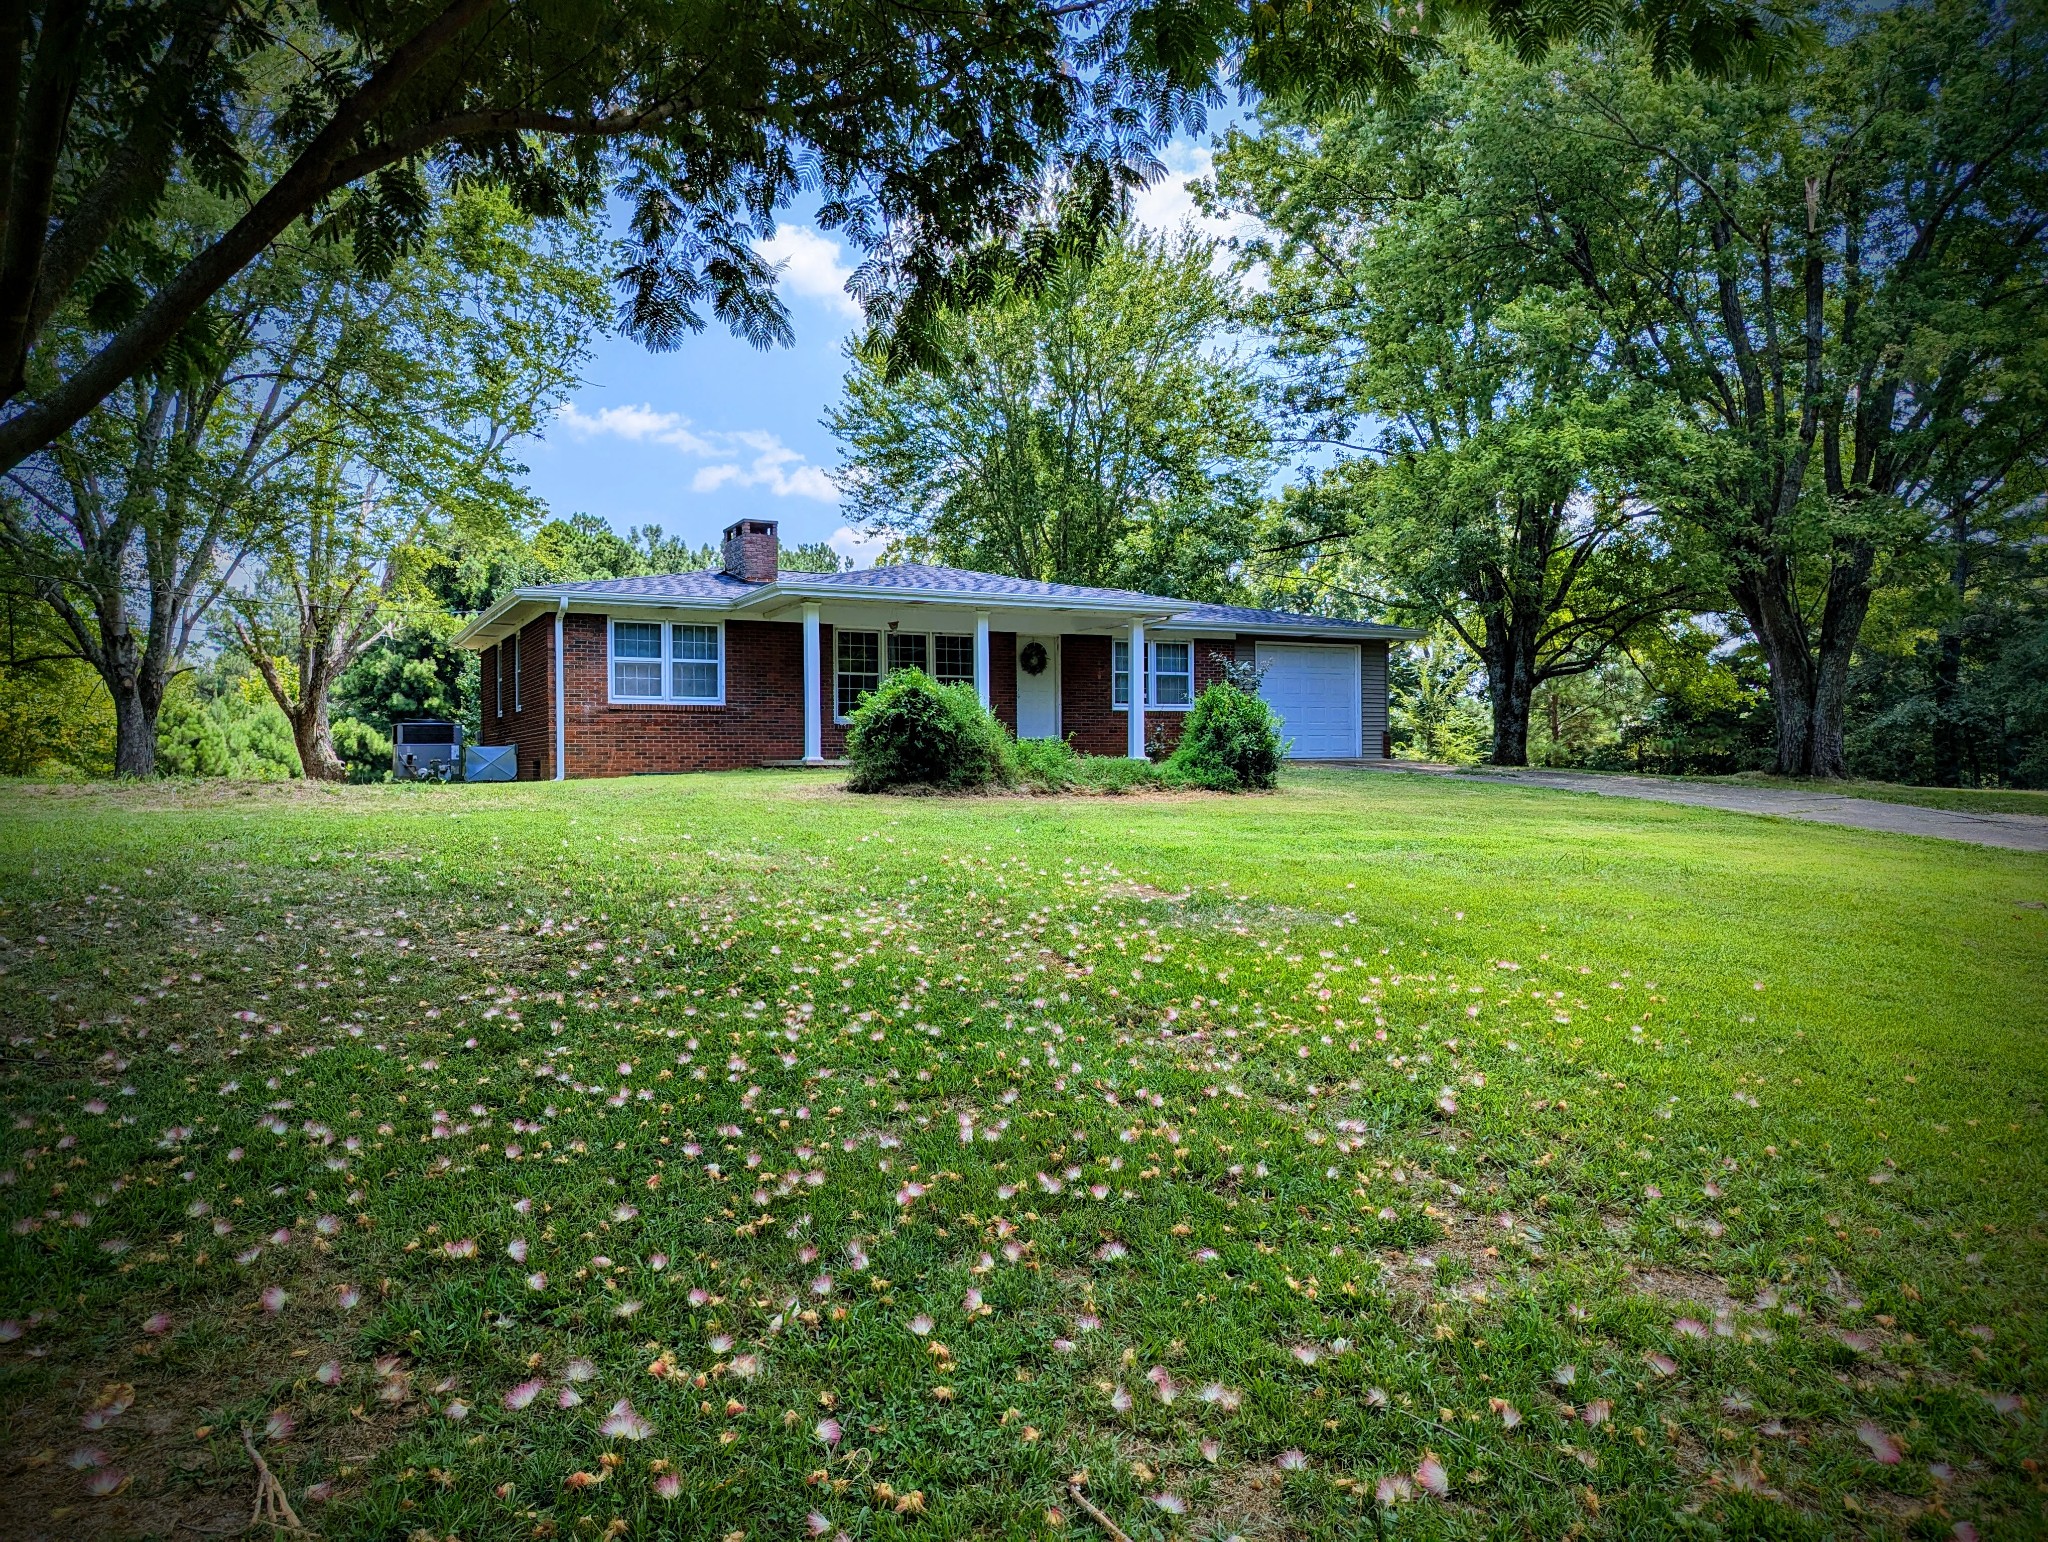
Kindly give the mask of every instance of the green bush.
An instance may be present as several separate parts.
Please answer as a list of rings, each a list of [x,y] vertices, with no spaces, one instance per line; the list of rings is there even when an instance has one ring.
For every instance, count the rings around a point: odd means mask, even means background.
[[[926,786],[950,790],[975,789],[1013,781],[1013,746],[1003,726],[980,703],[972,685],[941,686],[914,668],[892,673],[877,690],[864,697],[853,712],[846,745],[854,772],[848,786],[857,792],[878,792],[905,786]]]
[[[300,775],[298,755],[288,721],[273,703],[239,687],[240,681],[212,694],[190,676],[180,675],[167,692],[157,720],[158,770],[167,775],[283,781]]]
[[[1029,739],[1015,741],[1011,748],[1011,758],[1017,780],[1037,790],[1056,792],[1071,789],[1079,778],[1082,758],[1069,742],[1063,739]]]
[[[333,746],[346,767],[349,781],[358,783],[388,780],[392,763],[393,741],[370,724],[348,717],[338,717],[331,722],[330,730]]]
[[[1222,791],[1265,789],[1275,786],[1282,757],[1282,747],[1276,723],[1266,701],[1226,681],[1213,682],[1202,691],[1188,713],[1179,743],[1165,765],[1170,778],[1187,785]]]

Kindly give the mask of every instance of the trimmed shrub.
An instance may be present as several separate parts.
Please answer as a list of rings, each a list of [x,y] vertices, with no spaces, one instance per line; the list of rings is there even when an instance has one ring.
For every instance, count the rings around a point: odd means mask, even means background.
[[[1005,729],[980,703],[972,685],[940,686],[919,670],[896,671],[854,708],[847,738],[847,752],[853,768],[849,789],[859,792],[878,792],[906,786],[926,786],[950,790],[968,790],[1012,781],[1012,746]]]
[[[1283,752],[1276,722],[1266,701],[1225,680],[1207,685],[1190,708],[1179,743],[1165,765],[1173,779],[1193,786],[1222,791],[1265,789],[1275,786]]]

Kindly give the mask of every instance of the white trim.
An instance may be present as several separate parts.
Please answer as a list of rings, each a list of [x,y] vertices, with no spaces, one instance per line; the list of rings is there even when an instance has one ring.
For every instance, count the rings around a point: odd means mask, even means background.
[[[657,621],[607,615],[606,620],[606,647],[605,665],[608,706],[722,708],[726,703],[726,674],[727,642],[725,620]],[[680,626],[715,627],[717,634],[717,689],[715,697],[679,697],[673,694],[674,644],[673,629]],[[661,691],[659,695],[619,695],[616,691],[616,627],[621,624],[655,626],[660,628],[660,652],[654,660],[634,660],[658,664]]]
[[[523,712],[522,676],[520,657],[522,649],[523,626],[514,630],[509,640],[512,653],[513,671],[513,710],[515,714]]]
[[[806,763],[822,763],[822,679],[820,607],[814,603],[803,606],[802,624],[803,756]]]
[[[974,632],[974,681],[979,702],[984,711],[989,710],[991,697],[990,641],[990,623],[988,611],[976,613]]]
[[[1147,646],[1143,623],[1133,621],[1129,627],[1128,645],[1129,671],[1127,733],[1127,758],[1146,759],[1145,722],[1147,707],[1143,698],[1146,692],[1140,680],[1149,675],[1150,652]]]
[[[493,669],[494,681],[494,718],[502,720],[504,716],[503,703],[503,644],[494,645]]]
[[[552,691],[554,708],[555,748],[554,780],[563,781],[567,779],[566,764],[566,690],[564,674],[564,626],[569,602],[565,596],[560,602],[554,617]]]
[[[1167,638],[1163,639],[1148,639],[1145,645],[1146,657],[1143,710],[1147,713],[1183,713],[1192,709],[1194,694],[1195,657],[1192,638]],[[1189,702],[1162,704],[1156,700],[1156,650],[1160,641],[1190,646],[1188,674],[1190,693]],[[1129,646],[1125,638],[1112,639],[1111,711],[1116,712],[1127,711],[1127,703],[1117,703],[1114,698],[1116,671],[1114,660],[1116,645]]]

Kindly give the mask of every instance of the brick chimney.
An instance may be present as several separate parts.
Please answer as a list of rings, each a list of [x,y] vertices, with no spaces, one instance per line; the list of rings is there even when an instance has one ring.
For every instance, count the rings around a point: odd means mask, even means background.
[[[776,522],[756,519],[744,519],[728,527],[724,532],[722,552],[723,572],[750,583],[763,583],[775,580],[779,569],[779,542]]]

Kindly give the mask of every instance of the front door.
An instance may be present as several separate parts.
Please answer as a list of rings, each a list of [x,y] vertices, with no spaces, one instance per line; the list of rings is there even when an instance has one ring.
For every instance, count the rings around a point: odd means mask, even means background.
[[[1057,637],[1019,637],[1017,672],[1017,736],[1021,739],[1046,739],[1059,737],[1059,650]]]

